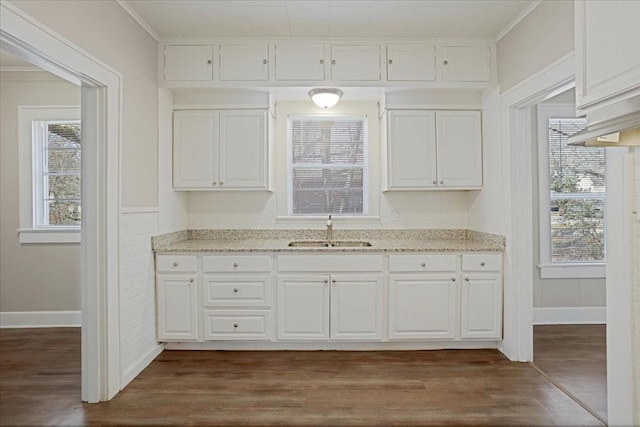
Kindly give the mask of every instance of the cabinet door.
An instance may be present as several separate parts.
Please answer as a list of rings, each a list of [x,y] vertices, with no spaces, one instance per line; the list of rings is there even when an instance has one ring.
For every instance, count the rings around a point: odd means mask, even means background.
[[[442,46],[441,50],[442,72],[442,80],[452,82],[486,82],[491,80],[492,69],[491,68],[491,50],[489,46]]]
[[[482,339],[501,339],[502,335],[502,274],[463,274],[461,298],[461,338]]]
[[[158,275],[157,280],[158,314],[157,312],[158,326],[158,340],[176,340],[180,341],[185,340],[194,340],[198,339],[197,285],[196,276],[192,275]]]
[[[331,339],[340,340],[378,340],[382,338],[382,276],[375,275],[373,276],[331,276]]]
[[[596,103],[640,87],[640,1],[623,1],[581,0],[575,2],[576,30],[576,96],[578,109],[587,108]]]
[[[455,272],[447,275],[426,274],[420,275],[389,275],[389,339],[454,339],[456,334],[457,304],[458,287]]]
[[[174,113],[173,170],[173,180],[174,188],[212,188],[217,185],[218,173],[217,158],[219,139],[219,113],[215,111],[180,111]]]
[[[268,45],[220,45],[220,81],[264,81],[268,80],[268,60],[269,56],[268,49]]]
[[[263,189],[267,187],[267,144],[266,111],[262,110],[230,110],[220,112],[220,125],[221,129],[220,140],[220,188],[250,188]]]
[[[392,81],[432,81],[436,80],[436,51],[434,45],[387,45],[387,80]]]
[[[482,187],[482,148],[481,125],[481,115],[479,111],[440,111],[436,113],[437,123],[437,159],[438,187],[475,188]]]
[[[278,340],[329,340],[329,307],[330,301],[329,276],[281,276],[278,280],[277,290]]]
[[[332,79],[339,81],[378,81],[381,79],[380,70],[380,49],[379,45],[360,45],[352,46],[344,45],[342,46],[332,46]]]
[[[389,127],[388,146],[388,159],[389,189],[414,189],[436,187],[436,142],[435,113],[431,111],[419,111],[397,110],[388,112]]]
[[[320,44],[281,43],[275,46],[275,79],[279,81],[319,81],[324,80],[325,72],[324,45]]]
[[[209,81],[213,79],[213,49],[211,45],[167,45],[164,50],[164,78],[168,81]]]

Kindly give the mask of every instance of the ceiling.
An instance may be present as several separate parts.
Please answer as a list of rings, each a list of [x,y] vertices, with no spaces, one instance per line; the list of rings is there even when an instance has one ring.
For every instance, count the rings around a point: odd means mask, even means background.
[[[352,38],[442,38],[479,37],[495,39],[539,2],[539,0],[250,0],[118,0],[121,4],[157,38],[196,37]]]

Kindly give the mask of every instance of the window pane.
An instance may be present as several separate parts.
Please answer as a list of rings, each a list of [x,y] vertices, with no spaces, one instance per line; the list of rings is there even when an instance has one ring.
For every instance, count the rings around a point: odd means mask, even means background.
[[[48,225],[70,225],[79,226],[81,223],[81,217],[80,200],[71,200],[59,201],[47,200],[45,203],[45,208],[48,212]]]
[[[323,169],[293,169],[293,214],[359,214],[363,212],[363,172],[362,168],[336,169]]]
[[[48,191],[44,198],[53,199],[80,199],[81,192],[80,183],[80,176],[74,175],[64,175],[60,176],[48,176]]]
[[[49,148],[47,151],[46,168],[49,173],[75,173],[79,174],[81,169],[81,153],[79,149],[53,149]]]
[[[50,123],[47,125],[48,135],[48,139],[47,143],[49,148],[69,148],[80,149],[81,139],[81,128],[80,124],[56,124]]]
[[[293,164],[305,163],[328,164],[363,164],[364,158],[364,121],[359,118],[346,120],[334,118],[316,119],[300,118],[291,121],[291,136],[292,160]]]
[[[604,200],[590,199],[567,199],[556,199],[551,201],[551,229],[552,237],[551,242],[552,262],[569,262],[604,261]]]

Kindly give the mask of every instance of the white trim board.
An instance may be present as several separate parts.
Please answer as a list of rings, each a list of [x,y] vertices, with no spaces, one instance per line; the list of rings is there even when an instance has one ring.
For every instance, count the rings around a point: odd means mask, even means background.
[[[165,348],[164,344],[158,344],[158,346],[154,348],[150,351],[136,363],[126,371],[122,373],[121,386],[123,388],[127,385],[141,373]]]
[[[606,324],[606,307],[541,307],[533,309],[533,325],[568,324]]]
[[[40,328],[63,327],[81,327],[81,311],[33,311],[31,312],[0,312],[0,328]]]

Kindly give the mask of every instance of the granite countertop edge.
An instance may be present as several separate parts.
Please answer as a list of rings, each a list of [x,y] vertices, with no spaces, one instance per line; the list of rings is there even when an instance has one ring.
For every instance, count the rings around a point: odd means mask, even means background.
[[[372,245],[367,247],[288,247],[289,242],[302,240],[323,241],[323,230],[185,230],[152,237],[152,250],[158,254],[181,253],[236,253],[240,252],[255,253],[273,252],[278,253],[340,253],[445,252],[503,252],[505,248],[505,238],[499,235],[468,230],[415,230],[411,229],[393,230],[342,230],[335,234],[335,240],[352,241],[368,241]]]

